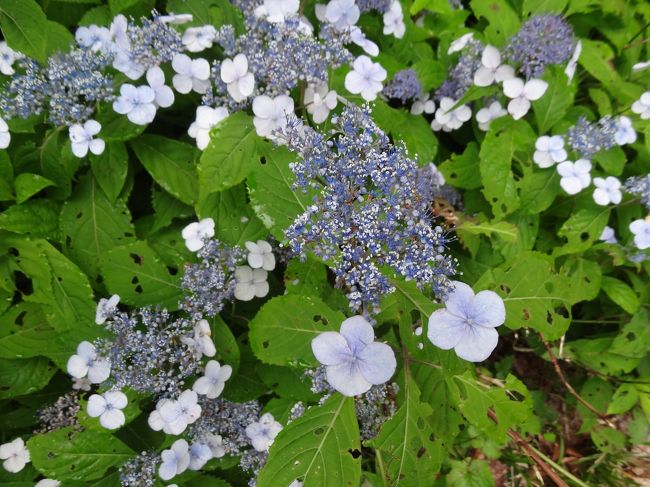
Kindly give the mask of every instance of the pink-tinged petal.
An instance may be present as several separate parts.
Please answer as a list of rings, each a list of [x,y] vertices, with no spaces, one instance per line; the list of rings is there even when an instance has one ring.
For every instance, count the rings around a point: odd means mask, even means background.
[[[465,336],[467,327],[465,319],[454,315],[444,309],[433,311],[428,320],[427,338],[436,346],[445,350],[449,350],[458,344]]]
[[[311,345],[312,351],[319,362],[324,365],[336,365],[347,361],[351,358],[352,354],[347,341],[340,333],[334,332],[325,332],[320,334],[312,340]]]
[[[366,392],[371,388],[372,384],[365,379],[361,373],[358,366],[354,363],[342,363],[344,364],[326,366],[326,376],[329,383],[333,388],[342,394],[349,397],[358,395]]]
[[[340,334],[346,339],[349,346],[353,352],[374,341],[374,330],[371,324],[362,316],[357,315],[344,320],[340,328]]]
[[[359,362],[358,366],[361,373],[368,382],[375,385],[382,384],[390,379],[395,372],[397,363],[394,352],[390,346],[386,344],[378,342],[373,342],[365,347],[358,355]]]
[[[487,359],[495,348],[498,342],[498,333],[494,328],[478,327],[469,327],[467,333],[459,343],[454,347],[455,351],[459,357],[465,360],[473,362],[479,362]]]
[[[497,327],[501,325],[505,322],[506,314],[505,306],[501,297],[493,291],[486,290],[477,293],[472,302],[472,317],[475,323],[481,326],[488,327]]]
[[[107,411],[100,416],[100,423],[104,428],[111,429],[117,429],[125,424],[125,415],[121,410],[117,409],[113,409]]]

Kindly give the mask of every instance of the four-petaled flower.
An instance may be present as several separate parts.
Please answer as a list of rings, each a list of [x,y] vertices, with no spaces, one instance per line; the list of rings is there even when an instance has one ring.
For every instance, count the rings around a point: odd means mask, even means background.
[[[88,376],[88,380],[94,384],[98,384],[106,380],[110,375],[111,367],[110,363],[106,358],[100,357],[97,353],[95,346],[91,343],[83,340],[78,346],[75,354],[70,357],[67,363],[67,370],[70,375],[75,378],[82,378]]]
[[[387,78],[387,71],[378,63],[374,63],[368,56],[362,55],[355,59],[353,63],[353,70],[347,73],[344,83],[345,87],[350,93],[357,94],[361,94],[362,98],[367,101],[372,101],[376,99],[377,95],[383,89],[382,82]]]
[[[557,172],[561,175],[560,185],[568,194],[573,195],[578,193],[589,186],[591,182],[591,177],[590,173],[592,166],[590,161],[585,159],[580,159],[574,162],[569,161],[565,161],[557,165]]]
[[[157,429],[163,429],[167,434],[179,435],[186,429],[188,425],[193,423],[201,416],[201,406],[197,403],[198,399],[197,392],[190,390],[186,390],[182,392],[177,400],[170,399],[163,402],[157,408],[159,415],[159,421],[150,419],[149,423],[152,428],[162,426]]]
[[[538,138],[535,144],[536,149],[533,156],[534,162],[541,168],[548,168],[567,159],[567,153],[564,147],[564,137],[557,135],[553,136],[542,136]]]
[[[215,224],[213,218],[205,218],[199,221],[191,223],[182,229],[182,237],[184,238],[186,247],[191,251],[195,252],[203,248],[206,240],[214,236],[215,232]]]
[[[267,295],[269,291],[269,285],[267,281],[268,272],[263,269],[253,269],[248,266],[238,266],[235,271],[235,279],[236,283],[234,293],[235,298],[242,301],[249,301],[256,297],[263,297]]]
[[[13,75],[15,71],[13,67],[13,64],[21,55],[9,47],[5,41],[0,41],[0,73],[9,76]]]
[[[621,146],[626,144],[630,144],[634,143],[637,139],[637,134],[632,125],[632,122],[630,118],[625,116],[618,117],[616,128],[616,132],[614,138],[617,144]]]
[[[445,350],[454,349],[457,355],[464,360],[475,362],[483,361],[491,354],[498,342],[498,332],[494,329],[503,324],[506,316],[506,310],[502,299],[492,291],[482,291],[475,294],[471,287],[464,283],[455,281],[453,291],[449,293],[444,302],[445,308],[434,311],[429,318],[427,336],[434,345]]]
[[[341,30],[356,24],[360,16],[360,11],[354,0],[331,0],[327,5],[325,11],[325,19],[336,27]]]
[[[116,429],[125,424],[125,415],[121,410],[127,406],[128,400],[126,395],[120,391],[108,391],[101,395],[95,393],[89,397],[87,405],[87,412],[90,417],[99,417],[100,424],[105,428],[110,429]]]
[[[330,112],[332,110],[336,107],[338,102],[336,91],[332,90],[328,91],[327,84],[321,84],[317,86],[310,85],[306,88],[304,96],[304,102],[307,110],[312,116],[314,122],[318,124],[322,123],[327,120]]]
[[[263,4],[255,11],[256,15],[261,16],[265,16],[269,23],[279,23],[284,22],[285,18],[293,16],[298,12],[300,4],[299,0],[264,0]]]
[[[211,450],[208,445],[201,443],[193,443],[190,448],[189,451],[190,460],[189,467],[190,470],[198,471],[212,458],[212,454]]]
[[[193,90],[197,93],[202,94],[206,93],[210,85],[209,77],[210,75],[210,65],[206,59],[201,58],[193,60],[185,54],[176,54],[172,60],[172,67],[177,74],[172,77],[172,83],[175,89],[180,93],[185,94],[189,93]]]
[[[120,300],[120,296],[114,293],[109,299],[101,298],[97,306],[96,311],[96,324],[102,324],[111,316],[115,313],[118,304]]]
[[[642,94],[640,98],[632,104],[631,109],[634,113],[639,114],[641,119],[650,119],[650,91],[647,91]]]
[[[386,344],[374,341],[374,330],[371,324],[362,316],[354,316],[343,321],[340,328],[340,332],[323,332],[311,341],[312,350],[317,360],[326,367],[326,374],[327,380],[332,387],[344,395],[349,396],[355,396],[365,393],[374,385],[384,384],[394,374],[396,367],[396,360],[393,350]]]
[[[162,461],[158,471],[160,478],[164,480],[168,480],[184,472],[189,467],[190,461],[189,446],[186,440],[180,439],[174,442],[170,449],[163,450],[161,454]]]
[[[244,100],[253,93],[255,85],[254,74],[248,71],[248,61],[245,55],[240,53],[235,56],[232,60],[227,58],[222,61],[220,71],[220,75],[223,82],[226,83],[228,92],[236,102],[240,102]]]
[[[507,109],[514,119],[519,119],[528,113],[531,106],[531,101],[537,100],[543,96],[548,87],[548,83],[540,79],[531,79],[525,82],[519,78],[512,78],[503,81],[503,90],[505,95],[511,99],[507,107]]]
[[[30,462],[30,453],[21,437],[13,440],[13,441],[0,445],[0,459],[3,460],[3,466],[5,470],[11,473],[16,473],[22,470],[26,464]]]
[[[384,25],[383,30],[383,34],[386,35],[392,34],[396,38],[400,39],[404,36],[406,29],[403,19],[403,13],[401,5],[399,1],[395,0],[391,4],[388,10],[383,15],[383,21]]]
[[[436,107],[434,101],[430,99],[430,94],[421,94],[413,103],[410,110],[410,114],[419,115],[423,113],[430,114],[434,114]]]
[[[77,124],[70,126],[69,131],[69,137],[71,141],[71,149],[73,154],[77,157],[81,158],[85,157],[89,150],[96,155],[102,154],[105,148],[105,141],[100,138],[93,138],[93,136],[99,133],[101,129],[101,124],[94,120],[88,120],[83,125]]]
[[[211,360],[206,364],[204,376],[197,379],[193,386],[193,390],[199,394],[204,395],[210,399],[214,399],[218,397],[224,389],[225,383],[232,375],[232,367],[228,365],[221,366],[218,361]]]
[[[248,425],[245,430],[246,434],[255,450],[261,452],[268,451],[278,433],[283,429],[282,425],[274,419],[273,415],[269,413],[266,413],[261,416],[258,422],[254,422]]]
[[[646,217],[646,219],[638,219],[630,223],[629,227],[630,231],[634,234],[634,243],[638,249],[643,250],[650,248],[650,218]]]
[[[507,112],[501,105],[499,101],[493,101],[490,105],[478,110],[475,117],[478,124],[479,129],[483,131],[489,130],[490,125],[492,121],[498,118],[505,116]]]
[[[247,260],[250,267],[254,269],[258,269],[261,268],[267,271],[272,271],[275,267],[275,258],[273,254],[271,245],[266,240],[258,240],[257,243],[249,241],[245,242],[245,245],[249,253],[248,252]]]
[[[223,439],[219,434],[210,433],[204,437],[203,441],[210,449],[212,453],[213,458],[220,458],[224,456],[226,452],[224,444]]]
[[[609,176],[605,178],[597,177],[593,178],[593,182],[596,187],[593,194],[593,199],[598,205],[605,206],[611,203],[616,204],[620,203],[622,199],[621,182],[615,177]]]
[[[471,118],[471,109],[466,105],[461,105],[453,109],[457,102],[449,97],[443,97],[440,101],[440,105],[431,124],[432,129],[436,131],[441,129],[446,132],[460,128],[463,124]]]
[[[94,52],[108,50],[111,45],[111,34],[108,28],[95,25],[90,25],[88,26],[82,26],[77,29],[75,33],[75,39],[80,47],[86,48]]]
[[[216,37],[217,33],[215,27],[211,25],[207,25],[200,27],[191,27],[186,29],[182,37],[182,43],[189,52],[200,52],[211,47]]]
[[[126,115],[131,122],[138,125],[145,125],[152,122],[155,117],[156,111],[156,106],[154,102],[156,94],[152,88],[148,86],[136,86],[129,84],[123,84],[120,88],[120,95],[113,103],[113,107],[114,111],[120,114]]]
[[[213,108],[208,106],[198,106],[196,112],[196,119],[192,123],[188,129],[188,135],[196,140],[196,144],[199,149],[203,150],[208,146],[210,139],[210,131],[217,123],[229,116],[228,110],[224,107]]]
[[[275,138],[274,131],[284,129],[287,123],[287,117],[294,113],[294,102],[292,98],[286,95],[279,95],[274,98],[264,95],[254,97],[252,108],[254,115],[253,123],[259,136],[271,139]]]
[[[474,84],[481,87],[489,86],[495,82],[501,82],[514,77],[514,67],[507,65],[502,65],[500,51],[495,47],[489,44],[483,51],[481,59],[481,65],[474,74]]]

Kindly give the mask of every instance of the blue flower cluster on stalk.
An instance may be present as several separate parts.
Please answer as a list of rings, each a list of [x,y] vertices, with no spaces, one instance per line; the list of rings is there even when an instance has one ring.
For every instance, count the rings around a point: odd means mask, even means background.
[[[406,103],[407,101],[416,99],[422,92],[422,86],[414,69],[405,69],[396,73],[392,79],[383,90],[384,95],[390,98],[399,99],[402,103]]]
[[[474,74],[481,65],[481,57],[484,47],[482,43],[472,38],[468,43],[458,61],[449,71],[447,78],[435,94],[435,99],[439,100],[445,97],[448,97],[454,100],[460,100],[474,83]]]
[[[585,117],[580,117],[575,125],[571,127],[567,130],[567,141],[569,146],[582,157],[589,158],[597,153],[611,148],[617,145],[615,136],[618,129],[616,121],[610,117],[604,117],[593,123],[588,122]]]

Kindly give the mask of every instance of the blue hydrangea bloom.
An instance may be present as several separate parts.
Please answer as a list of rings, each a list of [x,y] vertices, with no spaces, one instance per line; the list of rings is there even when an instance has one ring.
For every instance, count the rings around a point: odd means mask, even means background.
[[[475,295],[471,287],[461,282],[454,281],[455,289],[449,293],[445,301],[446,308],[434,311],[429,318],[427,336],[432,343],[438,347],[447,350],[453,348],[459,357],[467,361],[478,362],[487,359],[497,345],[498,339],[498,332],[494,329],[503,324],[506,316],[505,307],[502,299],[493,291],[481,291]]]

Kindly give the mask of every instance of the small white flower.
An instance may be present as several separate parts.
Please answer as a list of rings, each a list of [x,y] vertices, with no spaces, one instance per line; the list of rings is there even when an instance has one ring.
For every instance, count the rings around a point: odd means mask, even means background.
[[[325,16],[326,20],[340,30],[355,25],[360,16],[360,11],[355,2],[355,0],[330,0],[325,9]]]
[[[75,33],[75,38],[79,46],[83,48],[89,49],[94,52],[109,50],[112,43],[110,30],[105,27],[100,27],[96,25],[90,25],[88,26],[83,26],[78,28]]]
[[[82,378],[88,376],[88,380],[94,384],[98,384],[104,381],[110,376],[111,364],[107,359],[98,355],[95,346],[91,343],[83,340],[78,346],[75,354],[70,357],[67,363],[67,370],[70,375],[75,378]]]
[[[483,131],[488,131],[492,120],[505,116],[507,112],[501,105],[499,101],[494,101],[488,106],[481,109],[477,112],[475,117],[478,124],[479,129]]]
[[[126,115],[131,122],[138,125],[145,125],[152,122],[155,117],[156,111],[156,105],[154,104],[155,96],[154,90],[148,86],[136,86],[129,84],[123,84],[120,88],[120,95],[113,103],[113,108],[115,112]]]
[[[163,425],[162,429],[168,434],[179,435],[186,429],[188,425],[193,423],[201,416],[201,406],[197,403],[198,399],[197,392],[190,390],[186,390],[182,392],[177,400],[166,400],[156,408],[159,414],[159,419],[149,417],[149,423],[151,427],[161,425],[158,421],[161,420]]]
[[[217,33],[215,27],[211,25],[207,25],[200,27],[191,27],[186,29],[182,37],[182,43],[189,52],[200,52],[211,47],[216,37]]]
[[[403,13],[400,1],[394,0],[388,11],[383,14],[383,21],[384,25],[383,30],[383,34],[386,35],[392,34],[399,39],[403,38],[406,28],[403,19]]]
[[[255,11],[256,15],[261,16],[265,16],[268,21],[272,23],[280,23],[285,21],[285,18],[293,16],[298,13],[299,7],[299,0],[264,0],[263,4]]]
[[[644,250],[650,247],[650,218],[646,216],[646,219],[638,219],[630,223],[629,227],[630,231],[634,234],[634,243],[639,250]]]
[[[466,46],[473,38],[473,33],[470,32],[453,41],[448,49],[447,54],[449,55],[459,51],[463,50]]]
[[[419,95],[412,105],[410,111],[411,114],[417,115],[421,115],[422,113],[431,114],[435,112],[436,107],[434,101],[430,99],[430,95],[428,93],[424,93]]]
[[[154,103],[156,106],[164,108],[171,106],[174,101],[174,93],[170,86],[165,85],[165,78],[164,73],[160,67],[155,66],[148,69],[146,75],[147,82],[155,94]]]
[[[618,242],[616,238],[614,229],[612,227],[606,226],[605,226],[599,238],[599,240],[603,241],[603,242],[611,244],[615,244]]]
[[[8,46],[8,44],[4,41],[0,41],[0,73],[9,76],[13,75],[15,71],[13,67],[14,62],[19,58],[19,54]]]
[[[177,74],[174,75],[172,81],[174,87],[179,93],[186,94],[191,92],[192,90],[200,94],[205,94],[210,85],[209,77],[210,75],[210,66],[207,60],[202,58],[193,60],[188,56],[184,54],[176,54],[172,60],[172,67]]]
[[[621,182],[615,177],[609,176],[605,178],[597,177],[593,178],[593,182],[596,187],[593,194],[593,199],[598,205],[605,206],[611,203],[616,204],[620,203],[622,199]]]
[[[110,27],[110,34],[112,42],[114,42],[117,48],[121,50],[130,50],[130,41],[128,35],[128,21],[123,14],[118,14],[113,20]]]
[[[196,112],[196,119],[190,126],[188,130],[189,136],[196,139],[196,144],[199,149],[203,150],[208,146],[210,139],[210,130],[222,120],[226,118],[229,114],[227,109],[223,107],[214,108],[207,106],[198,106]]]
[[[310,85],[306,88],[304,96],[304,102],[307,110],[312,116],[314,122],[318,124],[323,123],[329,116],[330,111],[336,107],[338,102],[336,90],[328,90],[327,84],[321,84],[317,86]]]
[[[240,53],[235,56],[232,60],[227,58],[222,61],[220,72],[221,79],[226,83],[228,92],[236,102],[241,102],[254,93],[255,81],[253,73],[248,71],[248,61],[245,55]]]
[[[578,40],[574,51],[572,56],[569,61],[564,71],[568,78],[568,82],[571,82],[575,74],[582,48],[582,44],[580,40]]]
[[[590,173],[592,166],[590,161],[585,159],[580,159],[574,162],[569,161],[565,161],[557,165],[557,171],[561,177],[560,184],[564,191],[571,195],[577,194],[578,193],[589,186],[591,179]]]
[[[203,248],[206,239],[212,238],[216,232],[214,232],[215,224],[213,218],[205,218],[198,222],[194,222],[186,226],[182,231],[182,237],[184,238],[186,246],[190,251],[195,252]]]
[[[274,440],[278,434],[283,428],[281,424],[275,420],[273,416],[268,412],[260,417],[259,421],[249,424],[246,428],[245,432],[255,450],[261,452],[268,451]]]
[[[271,245],[266,241],[262,240],[258,240],[257,243],[250,241],[245,242],[245,246],[249,252],[247,258],[248,263],[251,268],[256,269],[261,268],[267,271],[272,271],[275,267],[275,258],[273,254]]]
[[[632,125],[632,122],[630,118],[625,116],[620,116],[617,120],[615,139],[616,143],[620,146],[627,144],[633,144],[637,139],[637,135]]]
[[[548,87],[548,83],[540,79],[531,79],[525,82],[519,78],[513,78],[503,81],[503,87],[504,94],[511,99],[507,107],[508,111],[516,121],[527,114],[531,106],[531,101],[537,100],[543,96]]]
[[[96,155],[103,154],[105,147],[105,141],[100,138],[93,138],[93,136],[99,133],[101,129],[101,124],[94,120],[88,120],[83,125],[77,124],[70,126],[69,131],[69,137],[71,141],[71,148],[74,155],[79,158],[85,157],[89,151]]]
[[[431,124],[434,130],[439,126],[445,131],[450,131],[460,128],[463,124],[471,118],[471,109],[466,105],[461,105],[452,110],[452,108],[458,102],[448,97],[443,97],[440,101],[440,106],[436,112],[434,121],[439,125]]]
[[[645,120],[650,118],[650,91],[647,91],[642,94],[640,98],[632,104],[631,108],[634,113],[639,114],[641,119]]]
[[[43,479],[36,483],[34,487],[58,487],[60,486],[60,482],[56,480],[50,479]]]
[[[88,379],[84,377],[85,378],[73,378],[72,381],[73,382],[72,387],[74,390],[89,391],[91,390],[91,383]]]
[[[211,337],[211,329],[208,321],[204,319],[197,321],[194,327],[194,334],[193,338],[185,339],[180,339],[197,351],[197,358],[204,356],[211,357],[216,354],[216,349]]]
[[[361,94],[362,98],[367,101],[372,101],[377,98],[377,94],[383,89],[382,82],[387,78],[387,71],[378,63],[374,63],[368,56],[362,55],[355,59],[353,63],[353,70],[347,73],[344,83],[345,87],[350,93],[357,94]]]
[[[224,456],[226,452],[224,445],[223,438],[217,434],[211,433],[206,435],[204,439],[204,443],[210,448],[213,458],[220,458]]]
[[[113,67],[124,74],[132,80],[137,80],[145,73],[146,69],[145,67],[134,60],[131,53],[125,50],[119,50],[116,54],[113,60]]]
[[[285,128],[287,123],[287,117],[293,114],[294,110],[294,102],[292,98],[286,95],[279,95],[274,98],[264,95],[254,97],[252,109],[255,116],[253,121],[256,131],[259,136],[271,139],[275,138],[273,132],[277,130],[281,130]]]
[[[127,396],[120,391],[108,391],[101,395],[95,393],[89,397],[87,405],[87,412],[90,417],[100,417],[100,423],[104,428],[111,429],[116,429],[125,424],[125,415],[121,410],[127,406],[128,402]]]
[[[379,53],[379,48],[376,43],[366,38],[364,34],[360,28],[356,26],[352,26],[350,29],[350,40],[355,44],[362,48],[365,53],[371,56],[377,56]]]
[[[175,441],[169,449],[164,450],[161,454],[162,461],[158,471],[160,478],[164,480],[169,480],[175,476],[181,474],[189,467],[190,461],[189,446],[186,440],[180,439]]]
[[[101,298],[97,306],[96,311],[96,324],[103,324],[108,318],[114,314],[117,309],[117,305],[120,300],[120,296],[114,293],[109,299]]]
[[[157,17],[160,22],[168,24],[173,24],[178,25],[193,21],[193,14],[175,14],[171,12],[167,15]]]
[[[481,65],[474,74],[474,84],[481,87],[489,86],[495,82],[502,82],[515,76],[513,67],[508,65],[502,65],[500,52],[497,48],[491,45],[487,45],[482,54]]]
[[[232,367],[228,365],[221,366],[218,361],[211,360],[206,364],[204,376],[197,379],[193,386],[193,390],[199,394],[204,395],[210,399],[215,399],[220,396],[225,386],[225,382],[232,376]]]
[[[236,284],[234,294],[235,298],[242,301],[249,301],[256,297],[263,297],[267,295],[269,291],[269,285],[267,281],[268,272],[262,269],[252,269],[248,266],[238,266],[235,271],[235,276]]]
[[[208,445],[201,443],[193,443],[190,448],[189,452],[190,458],[189,469],[195,471],[199,470],[212,458],[212,454],[211,450]]]
[[[646,61],[637,63],[632,66],[632,71],[635,72],[641,71],[650,68],[650,60]]]
[[[3,466],[5,470],[11,473],[16,473],[22,470],[26,464],[30,462],[30,453],[21,437],[13,440],[13,441],[0,445],[0,459],[4,460],[3,462]]]
[[[10,145],[11,135],[9,131],[9,128],[5,120],[0,117],[0,149],[5,149]]]
[[[541,168],[548,168],[557,163],[565,161],[567,158],[567,153],[564,147],[564,137],[557,135],[553,136],[542,136],[538,138],[535,144],[536,149],[533,156],[534,162]]]

